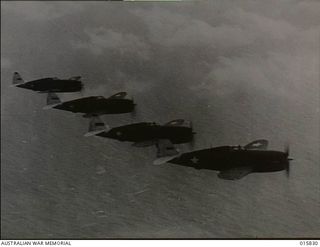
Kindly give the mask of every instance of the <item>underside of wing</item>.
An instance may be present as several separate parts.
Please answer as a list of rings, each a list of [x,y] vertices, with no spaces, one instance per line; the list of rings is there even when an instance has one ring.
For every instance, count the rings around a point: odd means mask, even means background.
[[[242,178],[252,172],[252,168],[250,167],[241,167],[237,168],[232,168],[227,170],[221,171],[218,175],[219,178],[229,180],[237,180]]]
[[[244,149],[251,150],[266,150],[268,147],[268,141],[264,139],[258,139],[260,140],[256,140],[250,143],[245,146],[244,145]]]
[[[170,140],[166,139],[162,139],[158,140],[158,141],[156,145],[157,147],[157,157],[162,157],[175,155],[179,153],[176,148],[175,148]]]

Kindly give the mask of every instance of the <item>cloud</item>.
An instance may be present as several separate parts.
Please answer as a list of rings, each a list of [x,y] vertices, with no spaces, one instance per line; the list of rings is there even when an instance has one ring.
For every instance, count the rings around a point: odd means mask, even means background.
[[[30,2],[26,1],[19,1],[15,2],[1,2],[1,8],[2,10],[11,12],[19,18],[23,18],[30,21],[44,21],[56,19],[60,18],[64,16],[79,12],[84,9],[84,5],[80,3],[76,4],[72,2],[47,2],[39,1],[35,2],[31,1]]]
[[[2,57],[1,58],[1,69],[10,69],[12,67],[12,63],[8,58]]]
[[[80,41],[73,41],[72,44],[74,48],[79,49],[88,49],[95,55],[99,55],[103,54],[106,50],[119,52],[121,54],[130,53],[128,54],[133,54],[144,59],[147,59],[149,55],[148,45],[138,37],[132,34],[128,33],[117,32],[111,29],[107,29],[103,27],[97,27],[99,28],[87,29],[84,32],[88,38],[88,42]]]
[[[207,3],[205,8],[201,8],[201,14],[196,12],[184,14],[181,12],[158,7],[136,10],[132,11],[143,19],[148,31],[146,37],[155,47],[161,47],[161,51],[165,53],[167,48],[170,52],[165,54],[171,59],[165,59],[168,68],[180,69],[176,78],[172,80],[174,84],[185,78],[184,85],[192,89],[202,89],[206,94],[224,97],[228,95],[236,94],[239,89],[246,90],[252,89],[256,92],[279,95],[292,98],[300,94],[302,88],[307,89],[301,82],[308,83],[314,87],[317,76],[317,72],[309,68],[315,68],[315,57],[312,51],[317,49],[317,29],[310,24],[307,28],[297,24],[304,22],[298,14],[297,9],[303,9],[306,16],[309,10],[315,20],[313,7],[317,7],[317,3],[311,2],[297,3],[293,2],[281,4],[277,4],[277,13],[283,13],[277,15],[271,14],[268,10],[272,4],[261,3],[252,7],[246,4],[230,5],[224,12],[216,15],[214,19],[202,18],[207,16],[213,7],[211,3]],[[290,12],[282,12],[290,5],[294,14]],[[181,57],[179,64],[175,63],[174,57]],[[182,66],[191,69],[183,69]],[[310,18],[308,22],[313,23]]]

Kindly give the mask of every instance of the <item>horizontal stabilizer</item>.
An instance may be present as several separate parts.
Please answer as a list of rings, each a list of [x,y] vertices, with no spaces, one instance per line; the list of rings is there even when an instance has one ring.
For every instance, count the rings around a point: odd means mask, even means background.
[[[83,135],[86,137],[94,136],[100,133],[105,132],[105,130],[95,130],[97,131],[92,131],[88,132],[85,134]]]
[[[179,156],[180,155],[173,155],[171,156],[163,157],[156,159],[153,163],[153,165],[161,165],[166,163],[175,158]]]
[[[44,110],[52,109],[57,106],[61,104],[60,103],[56,103],[58,104],[47,105],[42,108]]]

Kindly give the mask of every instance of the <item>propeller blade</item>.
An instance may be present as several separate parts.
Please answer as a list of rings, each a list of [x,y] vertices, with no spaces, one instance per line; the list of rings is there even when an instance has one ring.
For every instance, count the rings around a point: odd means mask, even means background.
[[[286,172],[287,178],[289,178],[290,172],[290,162],[288,159],[287,163]]]
[[[290,175],[290,161],[293,159],[289,158],[290,152],[290,147],[288,143],[287,143],[285,147],[285,151],[284,151],[286,155],[287,160],[286,163],[287,161],[286,166],[286,173],[288,179]]]

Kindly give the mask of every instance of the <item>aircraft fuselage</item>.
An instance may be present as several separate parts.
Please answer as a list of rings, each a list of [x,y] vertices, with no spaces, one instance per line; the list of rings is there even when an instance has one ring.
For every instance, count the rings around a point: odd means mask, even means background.
[[[70,101],[64,102],[58,105],[53,107],[53,108],[72,112],[77,113],[83,113],[87,115],[84,115],[89,117],[93,115],[115,114],[128,113],[133,111],[135,105],[131,99],[106,98],[99,96],[92,96],[90,97],[82,98]]]
[[[278,171],[285,170],[288,165],[288,158],[286,153],[278,151],[254,150],[248,150],[235,147],[227,146],[222,147],[200,150],[182,154],[182,155],[169,161],[169,163],[192,167],[199,169],[206,169],[220,171],[228,170],[232,168],[239,167],[252,167],[252,172],[273,172]]]
[[[162,139],[166,139],[170,140],[174,144],[179,144],[189,142],[192,140],[193,135],[191,127],[179,126],[174,126],[158,125],[154,123],[150,123],[144,122],[146,123],[140,123],[127,125],[114,128],[107,132],[103,132],[98,134],[98,136],[110,138],[115,139],[121,141],[125,141],[139,143],[157,140]]]
[[[35,91],[42,93],[57,92],[63,93],[64,92],[76,92],[81,91],[83,86],[81,81],[77,80],[58,79],[54,78],[44,78],[42,79],[36,80],[17,85],[17,87],[18,87]]]

